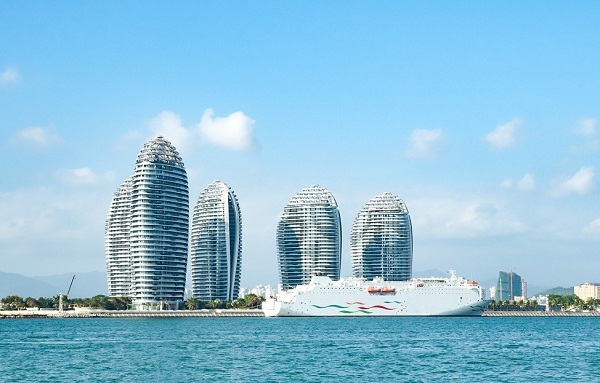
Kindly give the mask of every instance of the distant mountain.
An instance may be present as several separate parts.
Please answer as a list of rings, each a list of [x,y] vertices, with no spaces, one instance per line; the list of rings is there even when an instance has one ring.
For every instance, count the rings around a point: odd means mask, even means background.
[[[48,276],[36,276],[32,278],[60,287],[58,288],[59,293],[67,293],[73,275],[76,275],[70,292],[69,297],[74,298],[79,298],[92,297],[96,295],[107,295],[107,277],[105,272],[86,272],[80,273],[73,272]]]
[[[33,278],[23,276],[19,274],[0,272],[0,297],[3,298],[9,295],[17,295],[24,298],[29,297],[39,298],[40,297],[51,297],[58,294],[57,287],[49,283]]]
[[[69,297],[74,298],[81,298],[90,297],[101,294],[106,296],[107,292],[106,272],[67,273],[58,275],[44,276],[28,277],[18,274],[0,272],[0,297],[4,297],[10,295],[17,295],[23,297],[32,297],[36,298],[43,297],[52,297],[61,293],[66,294],[73,275],[76,275]]]
[[[551,295],[549,294],[556,295],[570,295],[574,294],[574,287],[565,288],[561,286],[553,288],[551,288],[540,292],[540,293],[534,295]]]

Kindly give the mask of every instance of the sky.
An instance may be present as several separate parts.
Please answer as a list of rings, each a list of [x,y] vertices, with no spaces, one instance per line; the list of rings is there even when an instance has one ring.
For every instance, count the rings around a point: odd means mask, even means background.
[[[105,270],[104,224],[110,200],[122,181],[132,174],[137,154],[147,140],[161,133],[176,146],[184,161],[189,179],[191,208],[204,187],[217,178],[231,187],[238,197],[243,219],[242,287],[278,283],[275,230],[284,206],[299,190],[317,184],[330,190],[338,202],[343,228],[342,276],[351,276],[349,241],[352,224],[362,206],[373,197],[388,191],[403,198],[412,218],[414,242],[413,271],[456,269],[459,275],[478,279],[495,278],[500,270],[514,270],[531,284],[553,287],[600,281],[600,213],[598,175],[600,168],[600,4],[596,2],[443,2],[389,1],[267,2],[229,1],[31,2],[5,1],[0,10],[0,271],[30,276]]]

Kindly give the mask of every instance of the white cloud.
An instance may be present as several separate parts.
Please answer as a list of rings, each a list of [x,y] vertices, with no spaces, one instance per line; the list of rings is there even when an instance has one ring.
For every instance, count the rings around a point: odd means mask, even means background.
[[[440,144],[443,139],[443,133],[441,129],[425,130],[427,129],[416,129],[411,134],[409,140],[409,146],[405,153],[406,157],[415,158],[432,157],[438,152]]]
[[[84,186],[95,185],[103,181],[111,184],[114,180],[115,176],[114,172],[108,172],[101,175],[96,174],[91,168],[87,167],[78,168],[65,170],[58,172],[58,176],[60,180],[66,184],[73,186]]]
[[[503,180],[500,184],[501,187],[505,189],[509,189],[512,188],[513,184],[513,181],[510,179],[505,179],[507,180]]]
[[[583,167],[578,171],[569,179],[555,182],[554,194],[557,196],[564,196],[570,194],[585,194],[593,190],[595,173],[593,167]]]
[[[213,110],[209,108],[205,110],[198,127],[199,131],[209,142],[228,149],[239,151],[246,151],[256,148],[256,143],[253,134],[253,128],[255,121],[240,111],[233,113],[226,117],[215,117]]]
[[[535,183],[534,175],[530,173],[526,173],[523,177],[522,179],[517,182],[517,188],[518,190],[527,191],[531,191],[535,190],[536,186],[536,181]]]
[[[498,126],[492,131],[487,134],[485,138],[489,145],[498,150],[504,149],[512,147],[516,145],[516,133],[518,128],[521,124],[521,119],[517,118]]]
[[[62,141],[60,137],[53,126],[47,127],[29,127],[21,129],[14,135],[13,140],[16,142],[34,146],[40,148],[46,148],[54,146],[58,144]]]
[[[579,121],[579,126],[578,133],[584,136],[586,136],[590,137],[595,135],[597,130],[596,128],[597,126],[597,122],[595,119],[591,118],[584,118]]]
[[[411,201],[411,217],[415,230],[428,233],[433,236],[449,238],[461,238],[490,237],[515,233],[520,233],[526,230],[526,226],[501,209],[496,203],[490,202],[468,201],[460,201],[448,199],[440,200],[429,200]]]
[[[161,135],[173,144],[180,154],[184,154],[188,152],[193,145],[194,141],[193,133],[182,125],[181,118],[171,111],[164,111],[160,113],[149,122],[149,126],[152,131],[154,136]]]
[[[20,78],[20,74],[17,68],[11,67],[4,70],[4,71],[0,73],[0,84],[4,85],[7,84],[13,84],[19,82]]]
[[[582,229],[585,234],[598,235],[600,234],[600,218],[598,218],[589,223],[587,226]]]

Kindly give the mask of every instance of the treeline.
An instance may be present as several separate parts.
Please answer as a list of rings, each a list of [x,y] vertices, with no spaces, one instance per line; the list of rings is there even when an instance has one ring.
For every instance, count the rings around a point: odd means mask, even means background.
[[[595,299],[591,298],[585,301],[580,298],[575,294],[565,295],[550,294],[547,296],[548,304],[552,310],[567,310],[571,309],[584,310],[594,310],[600,307],[600,299]],[[536,311],[545,310],[547,306],[540,306],[536,300],[520,301],[512,301],[492,300],[488,307],[489,310],[510,311]]]
[[[264,299],[260,296],[253,294],[248,294],[243,298],[239,298],[233,301],[226,301],[212,300],[207,302],[201,301],[195,298],[190,298],[184,302],[182,309],[194,310],[205,309],[259,309]],[[85,307],[93,309],[112,310],[126,310],[131,307],[131,298],[127,297],[110,297],[103,295],[97,295],[90,298],[63,298],[63,308],[70,309],[77,307]],[[37,308],[42,309],[59,309],[60,295],[49,298],[42,297],[38,298],[29,297],[25,298],[15,295],[10,295],[0,299],[2,306],[1,310],[21,310],[29,308],[33,309]]]

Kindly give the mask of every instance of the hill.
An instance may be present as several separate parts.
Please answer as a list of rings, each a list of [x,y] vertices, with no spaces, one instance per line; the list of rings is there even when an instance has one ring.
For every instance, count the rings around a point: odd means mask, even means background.
[[[69,297],[74,298],[81,298],[90,297],[101,294],[107,295],[106,277],[106,273],[102,272],[69,273],[54,275],[29,277],[18,274],[0,272],[0,297],[5,297],[9,295],[17,295],[23,297],[52,297],[61,293],[67,293],[73,275],[76,275]]]
[[[561,295],[561,296],[574,294],[574,287],[565,288],[561,286],[557,287],[556,287],[545,290],[535,295],[548,295],[552,294],[553,295]]]

